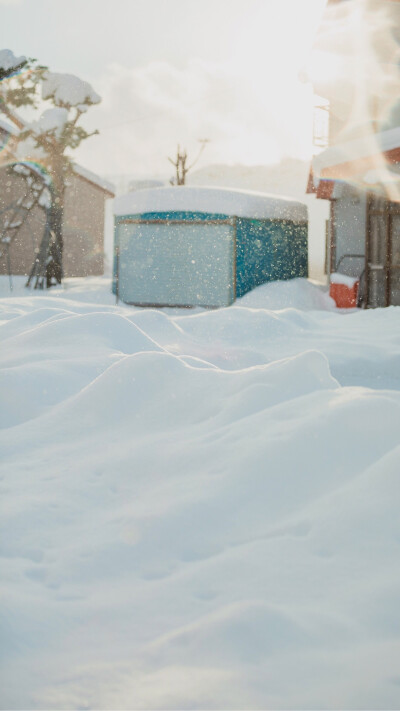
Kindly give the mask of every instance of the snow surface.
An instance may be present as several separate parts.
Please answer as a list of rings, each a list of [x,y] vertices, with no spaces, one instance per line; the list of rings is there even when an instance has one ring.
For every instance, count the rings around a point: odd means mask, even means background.
[[[307,222],[307,205],[288,198],[280,198],[275,195],[270,195],[248,191],[211,187],[202,187],[176,186],[168,188],[157,188],[134,191],[116,199],[114,203],[114,213],[119,216],[149,212],[184,211],[194,211],[223,214],[258,219],[288,219],[298,222]]]
[[[75,106],[82,111],[86,111],[89,105],[99,103],[101,100],[100,96],[95,92],[89,83],[82,80],[74,75],[50,72],[46,72],[42,82],[42,98],[45,99],[53,98],[55,104],[59,106]]]
[[[6,277],[0,278],[0,302],[1,468],[2,665],[0,675],[1,709],[259,708],[294,709],[394,709],[400,707],[400,521],[398,510],[400,491],[400,308],[339,312],[324,289],[303,279],[263,285],[225,310],[160,310],[115,306],[108,279],[66,280],[64,287],[41,293],[23,289],[24,278],[15,278],[11,295]]]

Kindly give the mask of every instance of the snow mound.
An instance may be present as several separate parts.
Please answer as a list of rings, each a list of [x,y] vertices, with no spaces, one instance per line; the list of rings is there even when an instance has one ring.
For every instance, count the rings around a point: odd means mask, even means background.
[[[4,406],[0,414],[0,427],[9,427],[30,420],[77,393],[92,382],[118,358],[128,354],[146,351],[163,351],[162,347],[135,325],[122,315],[116,317],[108,313],[76,314],[58,309],[39,309],[31,314],[14,319],[4,325],[3,347],[0,356],[0,396]],[[67,355],[73,343],[79,343],[80,353],[72,359]]]
[[[267,659],[274,653],[304,645],[308,646],[310,642],[306,631],[299,626],[296,620],[292,619],[284,612],[260,600],[229,605],[201,618],[194,623],[177,631],[154,644],[157,659],[174,664],[184,665],[188,653],[195,664],[202,664],[206,658],[209,664],[218,664],[221,657],[230,665],[239,666],[244,663],[249,664],[259,663]]]
[[[299,278],[283,282],[272,282],[261,285],[237,300],[237,303],[250,308],[278,310],[288,308],[294,308],[302,311],[317,310],[332,310],[336,308],[335,302],[329,295],[327,290],[323,290],[318,286]]]
[[[2,314],[2,318],[9,318],[1,325],[1,334],[2,342],[14,336],[25,333],[35,327],[55,318],[71,315],[71,311],[62,311],[58,308],[50,308],[46,306],[42,308],[39,307],[33,311],[25,313],[20,315],[13,310],[9,314],[3,309]]]
[[[68,431],[70,437],[98,435],[103,431],[106,438],[110,431],[121,427],[143,433],[160,430],[167,432],[173,429],[196,427],[225,426],[288,400],[319,390],[336,388],[339,384],[330,376],[328,363],[322,354],[311,352],[269,365],[231,372],[221,371],[200,360],[187,361],[165,353],[140,352],[133,356],[123,358],[108,368],[79,392],[58,407],[54,407],[46,417],[46,426],[40,420],[34,424],[30,423],[27,438],[46,427],[47,434],[61,441]],[[27,408],[38,407],[37,393],[27,386],[27,370],[33,381],[38,374],[37,368],[25,366],[13,372],[5,371],[4,399],[8,413],[13,404],[7,397],[7,383],[12,384],[14,373],[21,388],[16,384],[13,389],[16,409],[21,408],[25,414]],[[187,394],[190,389],[191,408],[188,412]],[[50,369],[49,387],[52,373]]]
[[[36,324],[22,333],[8,338],[0,356],[0,363],[17,365],[26,361],[26,353],[31,350],[31,361],[45,358],[51,354],[55,357],[62,357],[73,343],[78,344],[81,352],[87,356],[96,353],[101,348],[114,352],[129,354],[150,350],[162,350],[159,346],[138,327],[122,315],[116,315],[108,313],[70,314],[61,312],[44,321]]]
[[[18,291],[0,301],[0,387],[3,406],[0,417],[1,571],[3,585],[0,624],[4,655],[0,672],[3,708],[278,708],[324,708],[327,704],[339,708],[399,708],[398,666],[400,655],[400,520],[397,512],[400,493],[400,308],[342,313],[325,302],[326,293],[304,280],[267,286],[232,307],[212,312],[144,309],[114,306],[106,280],[68,280],[66,288],[37,293]]]

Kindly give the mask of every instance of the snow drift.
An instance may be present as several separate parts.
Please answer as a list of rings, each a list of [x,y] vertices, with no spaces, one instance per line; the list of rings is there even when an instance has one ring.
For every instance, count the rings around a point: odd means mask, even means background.
[[[113,305],[100,280],[73,281],[47,295],[19,294],[2,299],[0,373],[3,408],[0,431],[2,506],[1,564],[4,587],[2,610],[2,708],[371,708],[397,708],[400,701],[399,525],[400,308],[341,314],[323,291],[303,280],[263,286],[228,309],[214,311],[143,310]],[[276,309],[280,291],[283,309]]]

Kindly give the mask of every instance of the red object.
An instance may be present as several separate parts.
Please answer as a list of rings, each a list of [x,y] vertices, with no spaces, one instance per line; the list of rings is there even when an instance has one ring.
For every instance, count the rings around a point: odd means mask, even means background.
[[[355,308],[357,305],[357,295],[358,291],[359,281],[356,281],[352,287],[339,283],[330,283],[330,295],[334,300],[338,308]]]

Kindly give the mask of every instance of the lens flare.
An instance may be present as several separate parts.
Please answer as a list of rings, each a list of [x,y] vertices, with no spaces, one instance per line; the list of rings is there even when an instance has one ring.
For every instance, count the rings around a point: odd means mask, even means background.
[[[315,168],[322,179],[343,180],[368,190],[380,190],[392,200],[400,201],[400,174],[397,170],[400,154],[400,3],[387,0],[349,0],[329,4],[315,46],[314,63],[309,74],[316,94],[329,101],[330,135],[330,147],[323,152],[321,159],[315,158]]]
[[[25,167],[32,172],[35,172],[50,190],[52,190],[53,183],[53,179],[50,172],[48,168],[45,164],[35,160],[17,160],[13,159],[8,161],[2,162],[0,166],[0,170],[3,170],[19,166]]]

